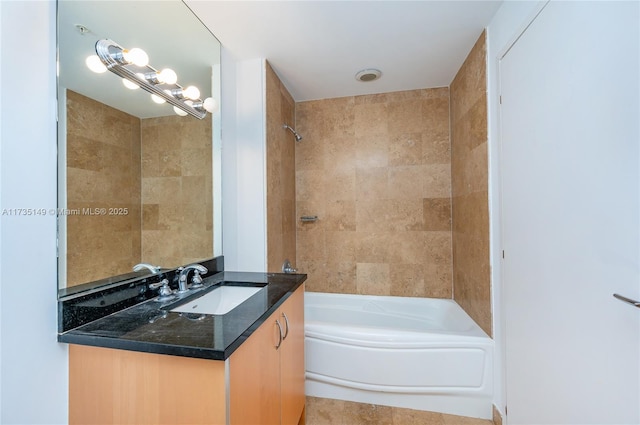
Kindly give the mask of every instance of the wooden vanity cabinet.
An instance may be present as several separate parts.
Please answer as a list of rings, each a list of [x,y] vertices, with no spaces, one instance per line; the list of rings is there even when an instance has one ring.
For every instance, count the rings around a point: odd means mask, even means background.
[[[304,388],[304,286],[302,285],[225,361],[221,361],[146,353],[80,345],[69,345],[69,424],[169,424],[296,425],[304,422],[303,414],[305,401]],[[279,322],[284,336],[288,324],[288,333],[277,348],[280,338],[280,329],[275,321]]]
[[[225,363],[221,361],[146,353],[116,349],[70,344],[69,349],[69,425],[106,424],[225,424]]]
[[[274,424],[297,425],[301,419],[305,405],[304,384],[305,367],[304,362],[304,290],[302,285],[271,317],[261,325],[241,347],[237,349],[229,359],[230,380],[230,423],[236,425],[269,425]]]

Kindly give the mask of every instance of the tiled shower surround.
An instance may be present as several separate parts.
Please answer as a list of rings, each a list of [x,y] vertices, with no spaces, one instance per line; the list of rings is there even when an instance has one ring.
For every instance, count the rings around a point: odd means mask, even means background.
[[[296,104],[296,127],[305,138],[296,146],[296,187],[297,215],[318,215],[316,223],[298,223],[297,244],[297,265],[302,272],[310,274],[306,283],[308,291],[448,298],[452,296],[451,222],[451,164],[449,130],[449,88],[437,88],[303,102]]]
[[[167,268],[210,257],[212,253],[212,214],[211,117],[200,120],[189,117],[172,116],[142,120],[74,92],[67,90],[67,204],[69,209],[96,208],[126,208],[128,213],[120,215],[94,215],[80,214],[67,216],[67,277],[67,285],[71,286],[111,276],[130,272],[133,265],[140,262],[150,262]]]
[[[297,222],[297,265],[300,271],[309,275],[306,285],[308,291],[423,297],[455,298],[480,326],[491,336],[491,320],[489,250],[485,36],[483,32],[449,88],[436,88],[300,102],[296,104],[296,129],[305,137],[296,147],[296,200],[297,216],[318,215],[316,223]]]
[[[266,132],[267,148],[267,258],[267,271],[272,272],[281,272],[283,260],[288,259],[295,263],[296,255],[295,152],[298,147],[291,132],[283,128],[283,124],[294,125],[294,119],[295,103],[289,92],[267,62],[266,67],[266,100],[267,128]]]
[[[487,130],[486,38],[483,32],[466,59],[451,85],[451,137],[452,143],[453,265],[454,298],[461,306],[488,335],[492,336],[491,291],[490,283],[489,242]]]

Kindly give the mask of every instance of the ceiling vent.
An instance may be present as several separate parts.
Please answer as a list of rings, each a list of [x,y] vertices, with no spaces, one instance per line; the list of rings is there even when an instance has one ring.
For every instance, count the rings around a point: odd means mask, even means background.
[[[380,78],[382,74],[383,73],[379,70],[375,69],[365,69],[356,73],[355,78],[357,80],[363,82],[368,82],[376,80]]]

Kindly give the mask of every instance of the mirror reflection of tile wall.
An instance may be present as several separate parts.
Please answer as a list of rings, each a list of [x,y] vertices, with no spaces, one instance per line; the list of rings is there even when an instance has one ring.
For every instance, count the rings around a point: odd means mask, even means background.
[[[67,89],[67,209],[81,213],[67,215],[67,285],[72,286],[111,276],[131,272],[131,266],[141,261],[140,167],[140,119]],[[83,213],[83,208],[95,209],[100,208],[127,208],[127,214],[116,215]]]
[[[200,120],[189,117],[173,116],[143,119],[141,127],[142,155],[142,260],[167,267],[172,267],[202,260],[211,257],[213,250],[212,143],[212,119],[210,113],[205,119]]]
[[[212,122],[210,116],[202,120],[175,116],[145,119],[141,120],[96,101],[68,90],[67,95],[67,209],[81,212],[67,216],[67,285],[71,286],[130,272],[134,263],[145,262],[171,267],[211,257],[213,238],[212,156],[211,145]],[[99,208],[106,209],[107,214],[86,214],[87,208],[95,212]],[[109,214],[110,209],[127,210],[126,214]]]

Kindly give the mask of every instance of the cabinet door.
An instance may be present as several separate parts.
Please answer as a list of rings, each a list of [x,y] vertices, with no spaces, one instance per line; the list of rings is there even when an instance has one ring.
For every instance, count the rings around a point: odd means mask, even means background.
[[[229,359],[229,371],[230,423],[234,425],[274,425],[280,423],[280,377],[279,352],[276,348],[279,340],[279,329],[276,323],[277,318],[272,315],[233,353]]]
[[[100,424],[212,424],[225,425],[225,362],[185,357],[164,355],[69,344],[69,425]]]
[[[280,321],[288,323],[289,327],[287,336],[280,349],[281,387],[281,412],[283,425],[297,425],[303,411],[305,403],[305,374],[304,351],[304,286],[301,286],[283,305],[279,311]],[[284,315],[288,317],[286,321]]]

